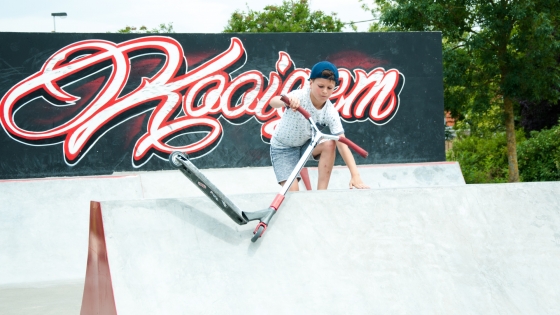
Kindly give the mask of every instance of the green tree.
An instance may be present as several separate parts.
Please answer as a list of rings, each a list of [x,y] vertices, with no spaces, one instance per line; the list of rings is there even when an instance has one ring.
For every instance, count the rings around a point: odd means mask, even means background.
[[[138,28],[137,28],[133,26],[126,26],[125,28],[121,29],[118,30],[117,33],[126,34],[136,33],[140,34],[161,33],[175,33],[172,22],[171,22],[167,24],[161,23],[158,27],[150,29],[143,25]]]
[[[519,100],[529,100],[537,102],[547,100],[555,103],[559,98],[559,90],[554,88],[560,86],[560,67],[556,60],[560,53],[560,1],[556,0],[360,0],[373,2],[372,13],[380,15],[380,24],[393,30],[406,31],[442,31],[443,41],[445,106],[456,118],[469,119],[476,124],[476,118],[493,109],[499,107],[507,140],[508,178],[511,183],[519,180],[515,131],[515,120]]]
[[[284,0],[282,6],[269,5],[265,7],[262,12],[254,11],[248,8],[246,12],[237,10],[232,14],[228,23],[224,30],[225,33],[248,32],[340,32],[345,24],[338,19],[336,13],[326,14],[321,11],[311,11],[307,0],[294,0],[292,1]]]

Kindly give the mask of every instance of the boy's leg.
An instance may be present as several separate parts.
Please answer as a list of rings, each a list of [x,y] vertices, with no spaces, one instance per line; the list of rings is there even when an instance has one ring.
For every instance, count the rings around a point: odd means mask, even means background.
[[[312,154],[315,158],[319,157],[318,170],[318,175],[317,190],[326,190],[328,186],[333,167],[336,154],[336,143],[332,140],[328,140],[317,145],[313,151]]]
[[[289,191],[299,191],[299,184],[297,178],[296,181],[295,179],[289,189]],[[283,181],[279,183],[281,184],[279,185],[284,186],[285,182],[287,181]]]
[[[282,187],[286,183],[287,179],[294,169],[298,162],[300,158],[300,154],[301,148],[297,147],[287,148],[276,148],[271,146],[271,159],[273,168],[277,179]],[[299,191],[298,178],[294,180],[289,189],[289,191]]]

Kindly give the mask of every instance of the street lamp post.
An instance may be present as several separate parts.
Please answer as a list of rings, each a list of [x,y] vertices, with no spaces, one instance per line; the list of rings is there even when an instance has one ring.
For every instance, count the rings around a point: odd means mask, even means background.
[[[64,12],[61,12],[57,13],[51,13],[51,14],[53,17],[54,31],[52,32],[56,32],[56,25],[55,18],[58,17],[66,17],[67,15],[68,14]]]

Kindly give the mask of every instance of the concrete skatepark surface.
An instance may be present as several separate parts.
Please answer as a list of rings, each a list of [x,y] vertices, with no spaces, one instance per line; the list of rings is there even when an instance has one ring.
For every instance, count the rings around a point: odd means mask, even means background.
[[[459,164],[455,162],[435,162],[431,163],[390,164],[385,164],[361,166],[360,169],[361,176],[371,188],[423,187],[438,186],[449,186],[464,185],[465,183]],[[335,166],[331,175],[331,179],[329,183],[329,189],[349,189],[350,175],[348,169],[344,166]],[[312,189],[316,191],[316,186],[318,175],[316,166],[308,169]]]
[[[432,182],[401,180],[404,187],[374,189],[366,191],[334,190],[330,192],[302,192],[289,195],[263,238],[254,244],[249,241],[255,222],[240,227],[231,221],[197,190],[187,189],[190,184],[178,171],[129,174],[104,178],[52,179],[0,182],[0,200],[4,206],[0,209],[0,263],[6,268],[0,268],[0,314],[75,314],[80,312],[86,268],[90,200],[101,200],[104,226],[111,236],[106,238],[116,306],[119,314],[166,313],[297,313],[296,309],[314,313],[414,313],[555,314],[560,310],[560,294],[556,284],[560,282],[560,182],[490,185],[466,185],[454,176],[432,176]],[[268,170],[258,169],[231,171],[230,177],[213,170],[202,171],[243,209],[255,210],[268,206],[279,187],[274,183],[262,182],[250,187],[251,176]],[[416,165],[416,175],[436,166]],[[239,194],[248,186],[255,194]],[[447,178],[447,182],[435,183],[433,178]],[[412,173],[401,168],[396,174]],[[140,302],[143,310],[134,309]]]
[[[551,314],[560,310],[560,214],[560,183],[537,183],[532,184],[476,185],[449,187],[358,191],[306,192],[290,194],[262,239],[255,243],[249,241],[254,225],[240,226],[233,224],[206,198],[145,200],[141,201],[109,201],[100,203],[116,310],[118,314],[184,313],[249,314],[266,313],[291,314]],[[234,202],[242,208],[256,210],[254,205],[267,205],[275,194],[233,195]]]
[[[87,248],[90,201],[177,198],[204,196],[202,192],[178,171],[124,173],[108,176],[53,178],[30,180],[0,180],[0,267],[0,286],[31,283],[48,283],[54,281],[73,281],[84,278]],[[202,170],[205,175],[227,195],[254,193],[277,192],[280,188],[270,167],[260,168],[216,169]],[[415,172],[421,174],[446,174],[431,177],[449,178],[443,185],[465,184],[457,163],[419,163],[421,164],[392,165],[385,167],[386,172],[391,174],[402,187],[416,187],[420,185],[433,185],[433,183],[422,181],[427,176],[422,176],[417,180],[404,179],[405,175],[413,167]],[[373,187],[388,186],[382,176],[378,176],[376,167],[360,167],[363,180]],[[346,168],[338,168],[333,171],[332,187],[345,187],[349,179],[349,174]],[[312,169],[309,177],[313,176]]]

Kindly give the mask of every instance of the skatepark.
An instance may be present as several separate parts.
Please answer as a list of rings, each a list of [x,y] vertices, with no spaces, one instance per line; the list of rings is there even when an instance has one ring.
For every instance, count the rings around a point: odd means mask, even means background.
[[[255,224],[239,226],[231,220],[178,171],[146,172],[111,176],[0,181],[1,218],[0,314],[141,314],[157,313],[180,314],[330,313],[459,314],[525,314],[529,313],[552,314],[560,308],[558,283],[560,279],[560,182],[483,185],[466,185],[456,162],[360,166],[360,172],[373,189],[357,191],[344,187],[349,177],[345,168],[336,168],[333,173],[333,187],[326,191],[302,191],[288,194],[286,200],[263,237],[253,244],[250,240]],[[210,169],[203,172],[242,209],[257,210],[268,205],[278,189],[271,168],[248,168],[244,169]],[[102,224],[103,234],[94,236],[92,224]],[[92,244],[92,238],[104,243],[104,252]],[[90,201],[98,201],[96,211]]]
[[[85,314],[560,314],[560,182],[493,184],[466,184],[458,162],[446,162],[444,127],[442,41],[441,32],[385,32],[381,33],[283,34],[162,34],[1,33],[0,97],[0,315]],[[311,65],[323,58],[335,63],[342,79],[329,99],[341,117],[345,137],[370,154],[354,155],[361,178],[371,189],[349,189],[350,172],[338,154],[327,190],[317,191],[318,165],[307,161],[309,182],[300,181],[300,191],[280,194],[270,159],[271,136],[284,111],[268,106],[271,97],[306,87]],[[276,206],[281,205],[260,239],[252,240],[257,221],[234,221],[224,213],[219,198],[200,191],[209,185],[193,184],[183,171],[169,164],[174,151],[185,152],[202,174],[245,214]]]

